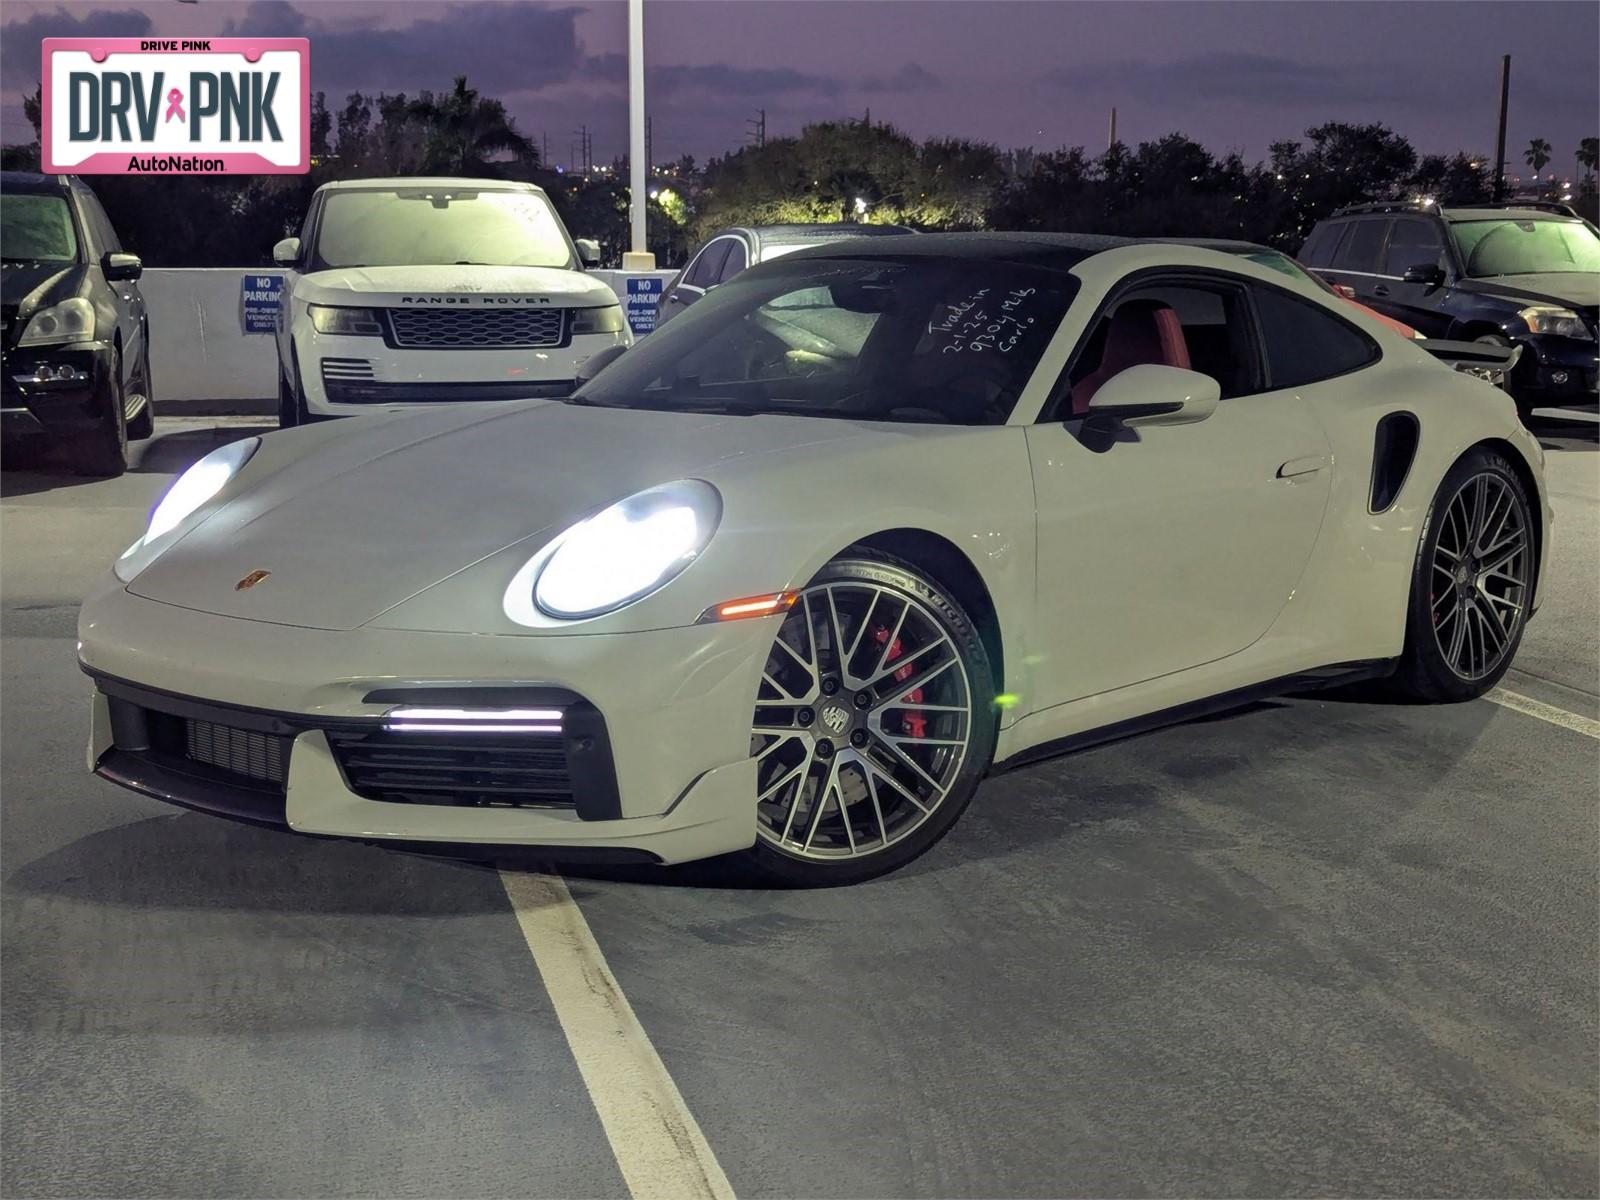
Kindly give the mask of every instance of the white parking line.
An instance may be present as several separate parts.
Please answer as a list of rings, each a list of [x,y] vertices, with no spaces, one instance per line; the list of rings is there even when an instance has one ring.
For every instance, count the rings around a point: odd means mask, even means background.
[[[731,1186],[661,1059],[634,1014],[564,881],[560,877],[503,871],[500,875],[620,1170],[634,1200],[735,1200]]]
[[[1600,721],[1560,708],[1502,688],[1495,688],[1485,694],[1484,698],[1498,705],[1573,731],[1600,740]]]

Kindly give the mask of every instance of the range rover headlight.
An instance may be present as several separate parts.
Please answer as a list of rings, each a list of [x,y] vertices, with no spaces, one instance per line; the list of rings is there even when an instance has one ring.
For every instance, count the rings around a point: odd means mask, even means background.
[[[570,334],[575,335],[617,333],[623,332],[626,325],[620,305],[614,304],[605,306],[575,309],[571,311],[570,322]]]
[[[1572,310],[1553,305],[1534,305],[1522,309],[1518,314],[1532,334],[1562,336],[1587,341],[1594,340],[1594,336],[1579,315]]]
[[[640,492],[571,527],[557,539],[537,575],[533,588],[535,604],[544,615],[566,621],[598,616],[645,597],[673,579],[705,548],[715,531],[721,515],[721,496],[711,484],[700,480],[680,480]]]
[[[95,319],[93,308],[87,299],[76,297],[36,311],[32,316],[17,342],[18,346],[52,345],[93,340]]]
[[[307,308],[313,327],[317,333],[352,336],[383,336],[383,327],[378,311],[368,308],[362,308],[309,304]]]
[[[122,554],[115,565],[116,574],[125,582],[129,581],[164,549],[167,543],[163,539],[176,530],[185,520],[222,490],[248,461],[261,443],[258,436],[227,444],[201,458],[177,478],[153,510],[145,533]]]

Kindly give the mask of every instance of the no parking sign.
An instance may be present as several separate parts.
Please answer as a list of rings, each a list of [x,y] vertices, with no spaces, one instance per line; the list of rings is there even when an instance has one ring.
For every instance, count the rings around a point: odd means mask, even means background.
[[[664,290],[665,279],[658,277],[631,277],[626,280],[627,285],[625,307],[626,316],[633,333],[638,337],[654,331],[660,301]]]
[[[242,302],[242,326],[244,334],[276,333],[278,315],[283,293],[283,277],[279,275],[246,274],[242,280],[241,298]]]

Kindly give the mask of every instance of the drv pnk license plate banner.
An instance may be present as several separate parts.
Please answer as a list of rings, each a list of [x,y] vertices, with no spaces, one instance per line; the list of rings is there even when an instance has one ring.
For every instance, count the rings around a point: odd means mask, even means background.
[[[83,174],[295,174],[309,171],[309,40],[304,38],[207,38],[201,39],[45,38],[42,53],[42,161],[45,172]]]

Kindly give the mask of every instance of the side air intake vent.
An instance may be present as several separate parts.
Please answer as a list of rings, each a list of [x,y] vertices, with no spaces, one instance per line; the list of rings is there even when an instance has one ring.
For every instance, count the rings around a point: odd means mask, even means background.
[[[1395,502],[1403,486],[1416,453],[1420,430],[1417,418],[1410,412],[1401,411],[1388,414],[1380,420],[1376,427],[1369,511],[1375,514],[1387,511]]]

